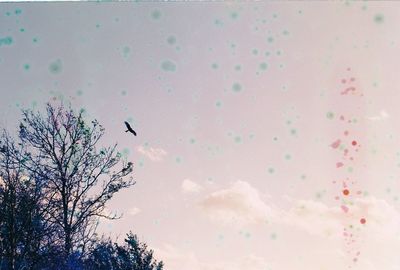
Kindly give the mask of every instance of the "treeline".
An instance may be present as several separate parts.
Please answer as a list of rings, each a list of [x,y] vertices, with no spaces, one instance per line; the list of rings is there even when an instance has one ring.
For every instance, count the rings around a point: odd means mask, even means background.
[[[0,136],[0,270],[68,270],[78,269],[97,270],[163,270],[163,263],[154,259],[153,252],[132,233],[127,234],[123,244],[114,243],[98,234],[97,229],[99,218],[116,219],[120,216],[105,213],[106,204],[116,193],[135,184],[132,175],[132,163],[126,161],[116,149],[116,145],[105,147],[99,147],[99,142],[104,133],[104,128],[95,120],[88,123],[83,116],[83,112],[76,112],[70,108],[47,104],[45,113],[35,112],[31,110],[22,110],[22,118],[17,136],[12,136],[4,129]]]

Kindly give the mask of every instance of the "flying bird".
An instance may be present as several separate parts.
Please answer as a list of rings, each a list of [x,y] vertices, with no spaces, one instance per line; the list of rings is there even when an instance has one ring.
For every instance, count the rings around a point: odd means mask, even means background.
[[[124,122],[127,128],[128,129],[124,132],[131,132],[134,136],[138,135],[136,133],[132,128],[129,123],[125,121],[126,122]]]

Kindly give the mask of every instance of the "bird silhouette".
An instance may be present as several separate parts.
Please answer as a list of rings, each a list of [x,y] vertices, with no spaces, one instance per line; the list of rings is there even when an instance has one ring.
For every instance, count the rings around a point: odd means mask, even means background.
[[[124,132],[131,132],[134,136],[138,135],[136,133],[132,128],[129,123],[125,121],[126,122],[124,122],[127,128],[128,129]]]

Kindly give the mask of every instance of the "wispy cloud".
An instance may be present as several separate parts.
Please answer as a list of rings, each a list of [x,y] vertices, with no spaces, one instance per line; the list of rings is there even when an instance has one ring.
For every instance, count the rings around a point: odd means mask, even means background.
[[[137,149],[137,151],[148,158],[153,161],[162,161],[163,159],[167,154],[167,153],[164,149],[160,148],[147,147],[143,146],[138,146]]]
[[[384,120],[388,118],[389,118],[389,114],[384,110],[381,110],[378,115],[373,116],[369,117],[366,118],[372,121],[379,121]]]
[[[181,185],[181,189],[183,193],[198,193],[198,192],[202,191],[203,187],[195,182],[189,179],[184,179]]]
[[[128,213],[130,216],[134,216],[141,212],[141,210],[139,208],[135,207],[131,208],[128,212]]]
[[[246,182],[242,181],[237,181],[228,188],[214,192],[205,197],[200,203],[201,207],[210,218],[221,221],[225,223],[235,223],[241,225],[254,223],[267,222],[273,213],[272,209],[261,200],[259,193],[256,189]]]
[[[271,264],[267,263],[266,259],[252,254],[246,255],[242,257],[230,259],[231,260],[203,261],[199,260],[197,256],[193,252],[179,249],[171,245],[165,245],[161,248],[155,249],[155,254],[161,258],[163,258],[166,268],[173,270],[187,269],[194,270],[245,270],[261,270],[270,269]]]

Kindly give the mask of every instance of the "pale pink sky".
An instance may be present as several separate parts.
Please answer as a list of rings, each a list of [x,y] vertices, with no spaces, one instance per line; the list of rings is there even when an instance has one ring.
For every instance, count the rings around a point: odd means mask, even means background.
[[[106,128],[105,144],[118,142],[121,149],[135,165],[134,175],[138,184],[115,197],[109,206],[109,210],[125,213],[121,220],[100,225],[103,233],[121,237],[131,229],[156,250],[157,257],[165,261],[167,270],[277,270],[398,269],[400,265],[400,213],[398,198],[400,194],[400,146],[399,135],[400,67],[400,4],[396,2],[331,2],[265,2],[91,3],[0,3],[0,72],[1,76],[0,125],[12,129],[19,118],[20,107],[41,107],[55,96],[88,111],[88,118],[97,118]],[[138,133],[137,137],[127,136],[122,125],[125,120],[131,121]],[[349,189],[350,195],[343,195],[343,189]],[[337,149],[330,145],[339,140]],[[341,95],[348,88],[348,95]]]

